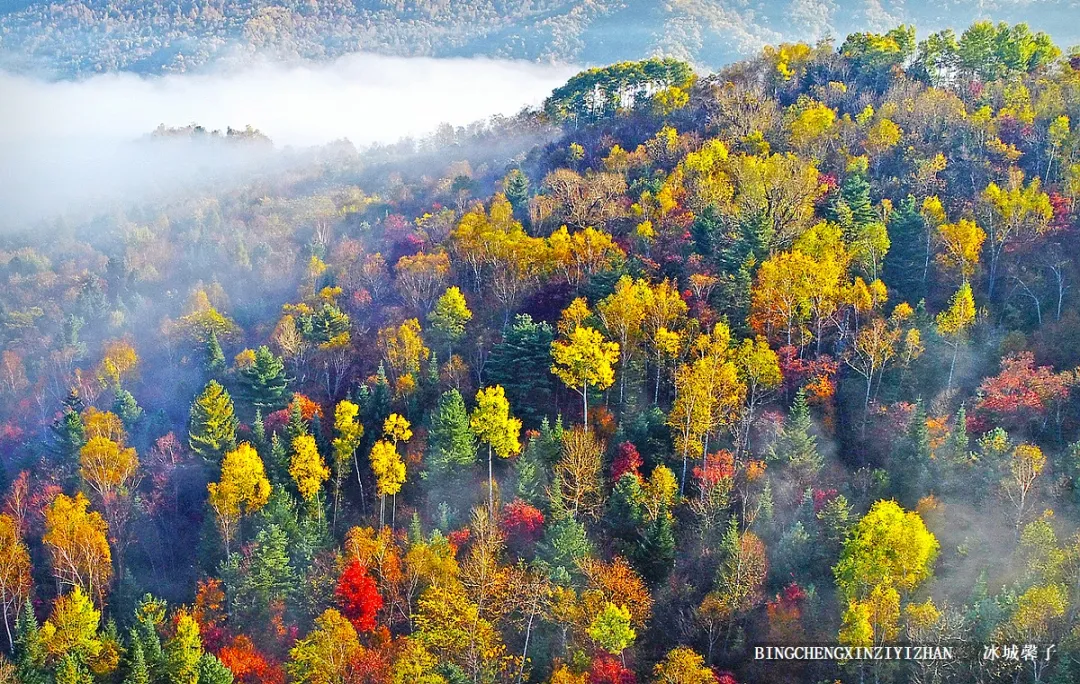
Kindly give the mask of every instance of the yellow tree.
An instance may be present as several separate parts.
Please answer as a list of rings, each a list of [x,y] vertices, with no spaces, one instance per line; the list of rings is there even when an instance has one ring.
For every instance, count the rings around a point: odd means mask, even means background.
[[[376,478],[376,492],[380,497],[380,524],[384,524],[385,516],[385,499],[388,494],[394,497],[394,506],[392,526],[396,525],[396,495],[406,480],[406,467],[398,452],[397,447],[399,442],[407,442],[412,436],[410,423],[402,415],[394,413],[387,418],[383,425],[384,438],[375,443],[369,456],[371,467]]]
[[[363,493],[363,486],[359,476],[359,468],[355,460],[355,455],[364,433],[364,426],[358,421],[359,405],[343,399],[336,407],[334,424],[336,435],[332,442],[334,461],[334,521],[335,527],[339,508],[341,489],[348,464],[352,463],[356,465],[358,483]]]
[[[578,326],[568,333],[565,340],[554,340],[551,345],[553,364],[550,370],[565,384],[583,396],[583,423],[588,426],[588,389],[591,385],[602,391],[614,383],[614,370],[613,365],[619,359],[619,344],[615,342],[607,342],[599,331],[587,326]]]
[[[470,427],[478,440],[488,445],[489,496],[489,514],[494,515],[493,453],[502,458],[507,458],[519,452],[521,448],[519,439],[522,423],[520,419],[514,418],[510,415],[510,406],[502,386],[496,385],[480,389],[476,395],[476,405],[470,415]]]
[[[757,409],[782,382],[782,378],[778,356],[764,337],[759,336],[754,339],[744,339],[738,348],[734,350],[734,360],[738,373],[739,385],[730,390],[718,401],[718,405],[724,406],[740,396],[744,397],[744,407],[741,422],[742,428],[737,446],[740,453],[749,449],[750,433]],[[713,388],[722,389],[715,382]]]
[[[353,666],[354,659],[363,651],[356,630],[350,621],[335,609],[330,608],[324,611],[315,621],[314,629],[304,638],[298,641],[289,653],[290,659],[287,669],[293,682],[300,684],[344,684]]]
[[[1010,171],[1007,184],[1003,187],[991,182],[981,195],[985,216],[984,224],[989,240],[989,253],[988,296],[993,298],[995,283],[998,278],[1001,258],[1015,243],[1028,241],[1044,233],[1047,229],[1053,216],[1053,209],[1048,195],[1041,191],[1039,178],[1035,178],[1025,185],[1023,171],[1013,167]]]
[[[954,375],[959,349],[965,338],[968,330],[975,321],[976,313],[971,286],[965,281],[951,299],[948,309],[939,313],[935,320],[937,330],[953,349],[947,386],[947,391],[951,390],[951,385]]]
[[[220,482],[212,482],[207,485],[209,495],[208,501],[214,511],[220,531],[226,547],[226,555],[230,555],[230,544],[242,517],[254,513],[264,506],[269,499],[271,487],[265,471],[263,462],[258,453],[249,443],[245,442],[226,454],[222,462]]]
[[[608,334],[619,346],[620,390],[620,405],[624,404],[626,380],[632,357],[640,344],[643,336],[647,302],[651,293],[647,282],[640,279],[635,281],[629,276],[623,276],[616,284],[613,293],[597,304],[596,314]]]
[[[138,361],[138,357],[132,345],[127,340],[113,340],[106,343],[104,347],[103,357],[97,371],[97,376],[102,385],[114,389],[119,389],[122,381],[134,374]]]
[[[73,498],[60,493],[45,510],[45,532],[43,541],[49,551],[56,578],[61,585],[78,586],[101,602],[112,575],[111,553],[108,541],[108,525],[99,513],[88,511],[90,501],[80,492]]]
[[[658,402],[664,358],[673,358],[677,353],[680,337],[675,330],[686,315],[688,308],[681,296],[676,285],[667,279],[652,287],[646,298],[646,311],[644,323],[645,336],[649,342],[656,366],[656,383],[654,391],[654,405]]]
[[[463,337],[466,324],[473,318],[473,313],[468,307],[465,297],[457,286],[450,286],[439,298],[435,305],[434,309],[428,316],[428,320],[434,329],[447,342],[447,360],[453,356],[453,345]]]
[[[11,626],[13,621],[17,621],[31,590],[31,562],[28,550],[20,535],[18,524],[14,518],[5,514],[0,514],[0,608],[3,612],[6,632],[11,650],[15,651]]]
[[[401,326],[384,328],[378,332],[378,345],[382,349],[390,371],[392,381],[399,392],[406,387],[415,387],[415,382],[420,375],[422,363],[430,358],[430,350],[424,343],[418,318],[407,319]]]
[[[1037,479],[1045,467],[1046,457],[1038,446],[1031,444],[1020,444],[1013,449],[1009,465],[1009,476],[1003,483],[1003,488],[1017,510],[1016,525],[1018,531],[1022,523]]]
[[[956,223],[939,225],[938,230],[941,249],[935,260],[944,268],[954,273],[961,282],[968,282],[978,265],[980,252],[987,234],[971,220],[962,219]]]
[[[80,475],[103,500],[107,500],[118,493],[125,492],[133,485],[138,471],[139,463],[135,448],[125,447],[106,436],[93,436],[80,450]]]
[[[97,634],[100,618],[100,613],[79,586],[75,586],[68,594],[58,597],[54,603],[50,617],[41,628],[40,633],[41,640],[49,655],[58,659],[69,654],[86,659],[93,658],[98,655],[102,648],[102,643]]]
[[[441,291],[446,288],[450,273],[450,257],[444,252],[429,254],[422,252],[414,255],[401,257],[395,266],[397,286],[399,291],[406,302],[422,315],[427,314]]]
[[[808,342],[810,334],[807,325],[811,315],[812,298],[815,293],[814,283],[818,265],[813,258],[799,251],[792,251],[776,255],[763,262],[759,268],[751,294],[750,324],[756,332],[772,339],[781,339],[785,345],[802,346]]]
[[[330,472],[318,450],[317,443],[312,435],[304,434],[296,437],[293,441],[289,473],[293,479],[302,498],[310,505],[317,506],[318,499],[321,492],[323,483],[330,477]],[[321,505],[318,510],[321,517]]]

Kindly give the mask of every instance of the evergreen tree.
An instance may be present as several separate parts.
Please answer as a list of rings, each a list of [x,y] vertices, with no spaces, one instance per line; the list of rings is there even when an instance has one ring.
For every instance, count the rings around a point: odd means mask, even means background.
[[[211,380],[191,405],[189,428],[189,447],[208,461],[220,461],[226,451],[236,447],[236,429],[238,425],[231,398],[225,388],[215,380]]]
[[[469,418],[463,398],[458,390],[452,388],[441,395],[430,420],[428,459],[434,473],[443,474],[473,465],[476,460],[476,442],[469,425]]]
[[[528,176],[520,169],[513,169],[507,175],[504,181],[504,193],[512,208],[515,218],[527,226],[530,218],[529,206],[530,184]]]
[[[661,502],[657,516],[650,523],[646,529],[644,537],[638,548],[638,552],[636,556],[637,565],[644,577],[655,585],[662,583],[666,579],[674,564],[676,546],[675,542],[673,517],[666,502]]]
[[[267,346],[263,345],[255,352],[254,361],[249,365],[240,369],[237,377],[241,393],[241,397],[259,410],[274,411],[285,405],[287,398],[287,391],[289,383],[283,360],[276,356]]]
[[[217,336],[216,331],[211,330],[206,341],[206,371],[212,377],[217,376],[225,370],[225,357]]]
[[[883,279],[896,294],[890,298],[915,304],[925,298],[927,270],[929,259],[925,220],[920,212],[914,197],[909,194],[890,215],[887,225],[887,231],[891,245],[884,262]]]
[[[133,633],[131,639],[131,643],[129,659],[128,672],[124,680],[124,684],[150,684],[151,680],[141,641],[137,634]]]
[[[493,346],[487,366],[490,383],[500,385],[505,388],[508,400],[525,425],[529,427],[537,426],[550,408],[555,387],[554,378],[550,371],[551,361],[551,344],[554,339],[554,331],[547,322],[536,322],[526,313],[517,316],[512,325],[507,328],[504,339]]]
[[[914,508],[920,498],[928,491],[931,480],[930,466],[931,462],[929,430],[927,424],[925,409],[921,400],[915,403],[907,433],[897,444],[893,466],[891,470],[893,487],[898,501],[906,508]]]
[[[801,482],[808,483],[820,470],[824,462],[817,448],[817,439],[813,432],[813,422],[804,389],[800,389],[797,393],[788,419],[783,426],[778,440],[771,450],[770,458],[777,460],[791,468]]]
[[[232,684],[234,680],[233,674],[215,655],[208,653],[203,653],[198,662],[198,684]]]
[[[16,673],[20,684],[47,684],[49,680],[46,669],[46,661],[47,653],[40,633],[40,629],[31,604],[28,599],[16,623],[15,654]]]
[[[285,428],[288,444],[291,446],[297,438],[310,434],[308,426],[303,417],[300,401],[294,400],[289,407],[289,418]]]
[[[126,428],[131,431],[142,417],[144,412],[137,402],[134,396],[125,389],[121,388],[116,391],[113,406],[113,412],[120,417]]]
[[[55,678],[55,684],[94,684],[94,680],[93,676],[74,654],[68,653],[62,657],[56,667]]]

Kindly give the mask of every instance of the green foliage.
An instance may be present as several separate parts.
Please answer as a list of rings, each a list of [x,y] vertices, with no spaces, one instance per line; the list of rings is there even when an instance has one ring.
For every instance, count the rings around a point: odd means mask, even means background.
[[[242,398],[259,410],[272,411],[280,408],[285,405],[289,380],[286,374],[283,361],[264,345],[255,352],[253,363],[239,369],[238,378]]]
[[[236,447],[236,429],[239,423],[234,412],[232,400],[225,388],[216,381],[211,380],[192,404],[190,413],[189,430],[189,445],[192,451],[209,461],[220,461],[225,452]]]
[[[431,427],[429,433],[428,463],[436,477],[449,474],[472,465],[476,460],[476,446],[474,437],[469,425],[469,418],[462,395],[455,389],[451,389],[441,395],[430,419]]]
[[[520,314],[506,331],[503,340],[493,346],[487,365],[487,372],[492,382],[506,388],[508,398],[525,425],[531,427],[538,426],[542,418],[548,416],[555,387],[554,379],[549,371],[551,343],[554,339],[554,332],[551,326],[544,322],[536,322],[527,314]]]

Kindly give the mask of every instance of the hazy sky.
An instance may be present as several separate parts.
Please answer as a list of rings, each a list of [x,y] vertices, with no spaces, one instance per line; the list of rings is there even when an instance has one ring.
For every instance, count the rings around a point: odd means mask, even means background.
[[[273,139],[277,147],[314,145],[345,138],[359,145],[427,134],[443,122],[462,125],[497,114],[514,114],[524,106],[538,104],[577,69],[483,59],[400,58],[358,54],[321,64],[295,65],[264,63],[212,73],[143,77],[125,73],[94,76],[80,81],[42,81],[0,72],[0,203],[8,214],[7,220],[34,218],[92,199],[114,199],[205,171],[208,165],[238,165],[238,159],[189,159],[186,155],[147,159],[144,145],[129,144],[162,124],[179,127],[195,122],[213,130],[253,125]]]

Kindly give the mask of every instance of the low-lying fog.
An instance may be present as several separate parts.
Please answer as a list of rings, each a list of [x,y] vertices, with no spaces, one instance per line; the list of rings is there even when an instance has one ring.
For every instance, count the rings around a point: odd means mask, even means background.
[[[0,71],[0,227],[23,224],[74,209],[101,206],[103,202],[138,200],[152,192],[198,182],[213,182],[266,162],[268,151],[257,146],[192,143],[184,140],[148,145],[143,138],[161,124],[175,128],[197,123],[210,130],[254,126],[271,138],[277,148],[317,145],[346,138],[358,146],[430,133],[441,123],[463,125],[498,114],[510,115],[540,102],[577,69],[484,59],[399,58],[358,54],[321,64],[289,65],[267,62],[209,73],[146,77],[123,73],[96,76],[80,81],[45,81]]]

